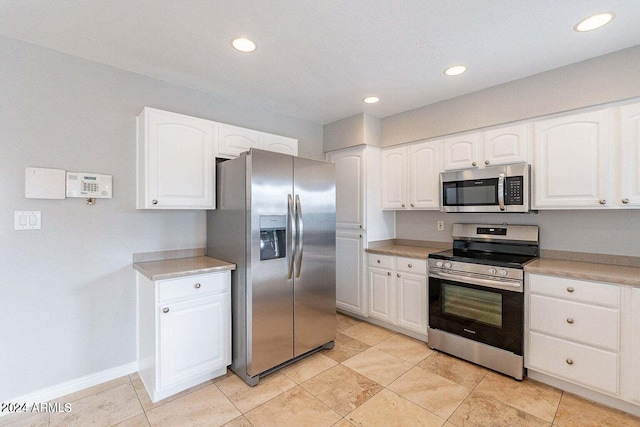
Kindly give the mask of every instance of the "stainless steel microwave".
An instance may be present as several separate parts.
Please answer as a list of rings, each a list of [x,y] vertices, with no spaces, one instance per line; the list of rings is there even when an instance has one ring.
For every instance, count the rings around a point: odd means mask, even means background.
[[[487,212],[510,213],[524,213],[530,211],[530,165],[525,163],[519,163],[490,167],[479,169],[468,169],[440,173],[441,203],[441,212]]]

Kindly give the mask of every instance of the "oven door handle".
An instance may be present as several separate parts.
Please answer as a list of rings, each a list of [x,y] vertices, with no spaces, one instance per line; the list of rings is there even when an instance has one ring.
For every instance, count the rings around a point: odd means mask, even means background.
[[[497,190],[498,194],[498,199],[500,210],[503,211],[505,210],[504,193],[504,188],[505,176],[504,172],[499,174],[498,182],[498,186]]]
[[[452,274],[439,271],[429,271],[429,278],[433,278],[454,281],[467,284],[470,284],[492,288],[500,289],[517,292],[523,292],[523,285],[518,281],[501,281],[486,279],[469,275]]]

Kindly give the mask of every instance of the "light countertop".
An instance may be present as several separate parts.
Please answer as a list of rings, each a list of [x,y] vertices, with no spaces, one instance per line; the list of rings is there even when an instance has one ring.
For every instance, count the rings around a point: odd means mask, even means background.
[[[439,248],[391,244],[387,245],[364,249],[369,253],[385,255],[398,256],[414,258],[427,259],[429,254],[431,253],[443,251],[445,249]]]
[[[558,259],[546,258],[539,258],[526,265],[524,268],[525,272],[558,276],[580,279],[598,281],[625,285],[640,286],[640,268],[636,267],[614,265],[586,262],[570,261]]]
[[[204,274],[228,270],[235,270],[236,265],[225,261],[205,256],[193,257],[134,263],[132,267],[152,281],[175,278],[193,275]]]

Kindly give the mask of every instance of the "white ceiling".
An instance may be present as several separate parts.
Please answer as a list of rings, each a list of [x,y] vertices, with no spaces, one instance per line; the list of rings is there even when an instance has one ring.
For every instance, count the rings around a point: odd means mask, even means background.
[[[20,40],[209,93],[226,100],[265,107],[274,112],[310,120],[323,124],[364,111],[378,117],[387,116],[640,44],[640,0],[215,0],[0,0],[0,34]],[[606,27],[587,33],[575,33],[572,28],[579,20],[599,11],[614,11],[617,17]],[[256,40],[259,49],[253,54],[238,53],[230,47],[230,40],[240,34]],[[445,77],[442,72],[445,67],[459,63],[467,64],[468,72],[458,77]],[[366,105],[360,100],[369,95],[381,97],[377,105]]]

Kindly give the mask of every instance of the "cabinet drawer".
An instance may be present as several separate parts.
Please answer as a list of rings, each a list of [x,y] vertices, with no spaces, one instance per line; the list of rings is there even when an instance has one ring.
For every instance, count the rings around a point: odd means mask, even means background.
[[[620,317],[619,310],[563,300],[539,295],[530,295],[530,329],[558,336],[614,351],[619,350],[619,343]]]
[[[423,259],[409,258],[401,257],[397,257],[397,270],[403,272],[417,274],[426,276],[427,272],[427,261]]]
[[[542,275],[530,274],[528,284],[531,293],[537,293],[560,298],[571,301],[584,302],[599,305],[613,307],[619,307],[620,295],[620,291],[619,286],[612,284],[608,284]]]
[[[230,270],[225,272],[188,276],[175,279],[162,280],[158,282],[158,303],[164,303],[177,300],[193,298],[212,294],[228,292],[230,284]]]
[[[394,257],[385,255],[373,254],[369,254],[368,263],[369,261],[369,266],[386,269],[394,269]]]
[[[563,378],[572,382],[612,394],[618,394],[618,355],[613,353],[579,344],[570,342],[534,332],[529,332],[529,348],[525,362],[527,368]]]

